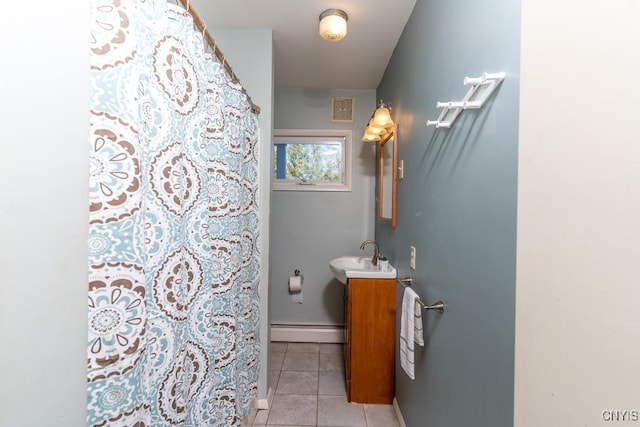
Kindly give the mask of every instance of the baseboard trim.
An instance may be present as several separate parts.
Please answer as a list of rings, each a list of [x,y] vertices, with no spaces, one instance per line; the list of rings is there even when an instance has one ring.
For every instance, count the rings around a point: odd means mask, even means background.
[[[274,391],[272,387],[270,387],[268,393],[267,399],[261,398],[255,398],[252,402],[250,414],[246,417],[243,420],[241,427],[249,427],[253,426],[255,419],[257,415],[259,410],[268,410],[271,406],[272,401],[274,396]]]
[[[256,409],[259,410],[268,410],[269,408],[269,399],[257,399],[256,402]]]
[[[406,423],[405,423],[399,406],[396,397],[394,397],[393,402],[393,407],[400,426],[401,427],[406,427]]]
[[[344,343],[344,328],[339,326],[298,325],[271,324],[271,341],[298,342],[340,343]]]

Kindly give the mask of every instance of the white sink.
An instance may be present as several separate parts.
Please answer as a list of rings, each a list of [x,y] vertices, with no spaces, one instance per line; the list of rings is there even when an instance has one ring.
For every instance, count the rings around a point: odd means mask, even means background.
[[[394,266],[389,265],[389,271],[380,271],[377,266],[372,265],[372,256],[343,256],[330,261],[330,267],[334,275],[341,283],[346,284],[349,278],[363,278],[386,279],[391,279],[396,278],[397,272]]]

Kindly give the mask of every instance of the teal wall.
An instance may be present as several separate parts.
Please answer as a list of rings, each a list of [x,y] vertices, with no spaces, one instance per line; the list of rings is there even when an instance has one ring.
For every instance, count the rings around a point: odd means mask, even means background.
[[[319,90],[275,88],[274,117],[275,129],[347,129],[353,132],[352,173],[352,192],[317,192],[273,191],[271,209],[270,266],[271,320],[273,324],[343,325],[343,286],[334,277],[329,268],[329,260],[344,255],[358,255],[361,242],[374,237],[374,227],[375,147],[361,142],[362,132],[375,106],[375,90]],[[354,97],[354,123],[331,123],[331,101],[334,96]],[[302,305],[294,301],[288,290],[288,279],[298,268],[304,276]]]
[[[377,91],[377,98],[391,102],[398,129],[398,156],[404,161],[405,177],[398,185],[398,224],[395,230],[384,224],[376,224],[376,239],[402,276],[413,276],[415,290],[428,304],[440,299],[447,305],[445,314],[426,313],[424,319],[426,345],[416,353],[416,380],[412,382],[397,364],[396,396],[407,426],[457,427],[461,426],[490,427],[512,426],[513,416],[517,163],[519,75],[520,0],[487,0],[482,2],[418,0]],[[460,101],[470,87],[463,85],[463,79],[500,71],[508,73],[506,79],[481,110],[463,111],[451,130],[425,126],[426,119],[435,120],[440,113],[436,101]],[[417,268],[412,272],[408,260],[410,245],[417,248]]]

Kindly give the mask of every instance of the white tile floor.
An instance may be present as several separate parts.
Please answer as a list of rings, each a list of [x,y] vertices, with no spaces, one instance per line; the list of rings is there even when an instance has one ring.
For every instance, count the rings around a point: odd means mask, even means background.
[[[306,343],[290,343],[274,342],[271,346],[271,386],[276,390],[270,409],[258,411],[253,426],[279,426],[298,427],[307,426],[330,427],[400,427],[392,405],[381,405],[349,403],[346,398],[346,388],[344,368],[343,349],[342,344]]]

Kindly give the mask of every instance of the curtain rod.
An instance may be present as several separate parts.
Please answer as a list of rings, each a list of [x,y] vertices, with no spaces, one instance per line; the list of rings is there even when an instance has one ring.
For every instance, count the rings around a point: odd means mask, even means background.
[[[223,53],[217,46],[215,41],[211,35],[207,30],[204,22],[190,3],[190,0],[179,0],[183,8],[191,15],[196,26],[202,33],[209,46],[213,51],[213,52],[229,75],[234,83],[238,84],[242,87],[242,91],[247,97],[248,101],[251,106],[251,111],[256,114],[260,114],[261,108],[254,103],[232,68],[227,62]]]

